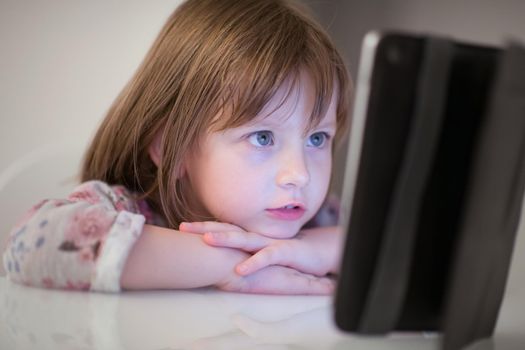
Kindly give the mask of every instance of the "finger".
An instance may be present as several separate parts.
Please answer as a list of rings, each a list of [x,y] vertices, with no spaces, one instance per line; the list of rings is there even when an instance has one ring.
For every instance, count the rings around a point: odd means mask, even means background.
[[[254,233],[246,232],[206,232],[203,237],[203,240],[210,245],[220,247],[227,247],[239,249],[249,252],[257,251],[269,245],[272,241],[272,240],[263,236]]]
[[[203,222],[182,222],[179,226],[179,230],[185,232],[198,233],[203,234],[207,232],[218,231],[226,231],[239,232],[243,232],[244,230],[237,226],[231,224],[213,221],[207,221]]]
[[[265,267],[272,265],[280,265],[287,266],[291,258],[290,254],[293,254],[293,250],[288,248],[290,246],[283,242],[283,244],[273,245],[260,250],[255,254],[236,266],[235,271],[242,276],[247,276]]]

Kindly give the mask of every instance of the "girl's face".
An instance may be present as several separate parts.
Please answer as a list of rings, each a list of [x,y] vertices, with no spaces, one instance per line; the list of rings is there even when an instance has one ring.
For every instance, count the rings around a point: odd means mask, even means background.
[[[209,133],[203,138],[200,149],[187,162],[186,171],[191,183],[191,189],[204,213],[213,217],[222,222],[234,224],[248,231],[262,234],[275,238],[288,238],[294,236],[318,211],[326,195],[329,185],[332,162],[332,141],[336,131],[336,100],[337,96],[333,96],[330,106],[324,118],[317,127],[305,134],[309,117],[315,100],[313,88],[308,76],[303,73],[299,82],[287,98],[288,89],[284,87],[280,88],[261,113],[252,121],[242,126],[221,131]]]

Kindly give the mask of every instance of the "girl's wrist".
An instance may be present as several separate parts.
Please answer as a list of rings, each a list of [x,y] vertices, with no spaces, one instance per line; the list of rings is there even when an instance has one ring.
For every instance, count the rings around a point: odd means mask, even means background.
[[[242,276],[236,273],[235,266],[249,258],[250,256],[249,254],[239,250],[228,248],[215,248],[218,249],[230,249],[231,258],[228,262],[225,272],[222,276],[218,276],[217,282],[213,285],[219,289],[229,291],[240,291],[240,284],[242,281]]]

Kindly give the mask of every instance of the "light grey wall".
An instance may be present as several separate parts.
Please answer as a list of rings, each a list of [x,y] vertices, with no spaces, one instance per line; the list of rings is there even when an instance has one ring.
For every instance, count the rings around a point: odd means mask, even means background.
[[[147,1],[129,0],[125,1],[37,0],[1,0],[0,5],[0,43],[1,47],[0,70],[0,117],[2,127],[0,131],[0,169],[38,147],[65,137],[75,142],[86,141],[118,92],[130,77],[165,20],[179,1]]]

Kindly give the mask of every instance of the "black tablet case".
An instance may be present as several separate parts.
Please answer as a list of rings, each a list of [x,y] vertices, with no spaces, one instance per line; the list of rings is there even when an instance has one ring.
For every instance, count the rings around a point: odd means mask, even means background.
[[[377,46],[367,105],[366,121],[356,182],[352,195],[351,212],[345,224],[347,235],[335,303],[335,320],[340,329],[353,332],[378,334],[396,330],[443,330],[443,349],[458,349],[472,341],[492,334],[502,299],[522,202],[525,179],[525,52],[517,45],[511,45],[506,51],[456,43],[451,40],[433,37],[417,37],[404,34],[383,34]]]

